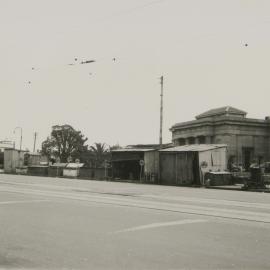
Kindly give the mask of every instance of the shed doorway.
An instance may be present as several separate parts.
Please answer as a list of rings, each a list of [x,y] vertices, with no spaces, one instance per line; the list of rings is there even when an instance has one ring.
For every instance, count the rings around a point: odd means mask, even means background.
[[[139,160],[127,160],[123,161],[115,161],[112,163],[113,169],[113,177],[125,180],[139,180],[140,178],[140,167]]]

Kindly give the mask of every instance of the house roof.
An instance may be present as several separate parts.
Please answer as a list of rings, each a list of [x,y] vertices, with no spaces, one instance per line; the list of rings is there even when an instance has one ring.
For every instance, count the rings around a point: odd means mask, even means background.
[[[159,152],[191,152],[189,151],[196,152],[201,152],[210,150],[214,150],[215,149],[227,147],[227,145],[225,144],[194,144],[192,145],[188,145],[178,146],[166,149],[159,150]]]
[[[245,116],[247,114],[246,112],[230,106],[224,106],[226,107],[222,107],[209,110],[203,113],[196,116],[196,119],[199,119],[211,116],[224,115],[228,114],[231,115],[238,115]]]

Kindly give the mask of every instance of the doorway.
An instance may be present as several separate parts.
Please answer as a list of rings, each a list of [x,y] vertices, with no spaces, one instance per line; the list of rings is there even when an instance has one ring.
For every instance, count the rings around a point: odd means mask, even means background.
[[[254,148],[248,147],[243,147],[242,152],[243,161],[243,165],[246,171],[250,171],[249,170],[253,156],[254,150]]]

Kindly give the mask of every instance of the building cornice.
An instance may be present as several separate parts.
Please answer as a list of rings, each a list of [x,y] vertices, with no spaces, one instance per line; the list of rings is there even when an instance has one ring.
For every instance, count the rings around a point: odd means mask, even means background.
[[[265,120],[248,118],[243,118],[227,116],[223,116],[225,117],[212,118],[196,120],[186,122],[178,123],[172,126],[170,129],[172,132],[179,129],[183,130],[184,129],[195,128],[203,126],[203,127],[207,126],[214,127],[220,125],[233,125],[250,126],[255,127],[270,128],[270,122],[269,120]]]

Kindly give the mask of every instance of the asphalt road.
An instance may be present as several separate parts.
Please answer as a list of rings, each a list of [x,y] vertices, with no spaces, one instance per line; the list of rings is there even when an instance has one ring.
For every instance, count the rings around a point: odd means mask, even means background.
[[[125,183],[19,176],[0,174],[0,269],[7,269],[270,269],[270,194],[248,192],[213,190],[198,188],[191,188],[145,185]]]

